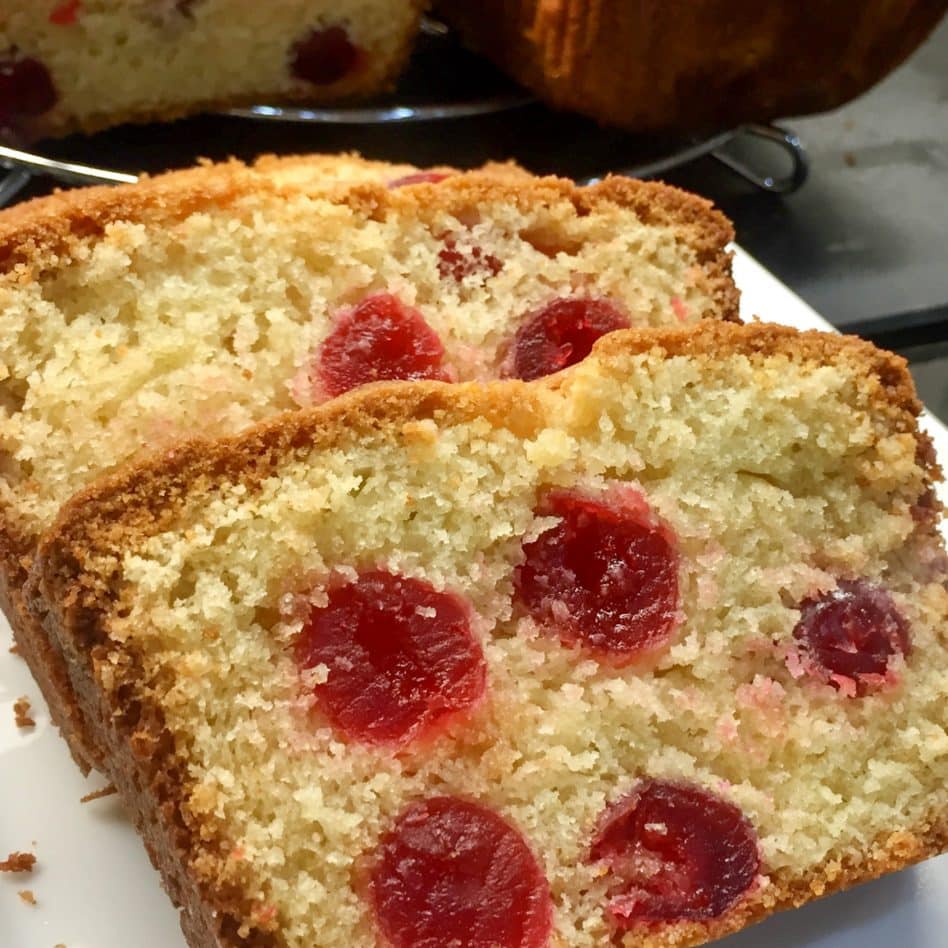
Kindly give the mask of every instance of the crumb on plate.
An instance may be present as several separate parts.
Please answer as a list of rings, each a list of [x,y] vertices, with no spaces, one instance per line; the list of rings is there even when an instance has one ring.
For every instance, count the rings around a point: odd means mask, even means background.
[[[22,696],[14,702],[15,725],[19,728],[35,727],[35,721],[30,714],[31,706],[29,698],[25,696]]]
[[[0,862],[0,872],[19,873],[28,873],[32,872],[36,861],[35,855],[25,852],[14,851],[9,854],[6,859]]]

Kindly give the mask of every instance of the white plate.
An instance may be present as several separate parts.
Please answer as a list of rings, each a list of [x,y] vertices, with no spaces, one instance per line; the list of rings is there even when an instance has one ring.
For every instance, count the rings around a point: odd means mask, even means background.
[[[52,948],[59,943],[72,948],[184,948],[176,914],[161,889],[142,846],[113,796],[82,806],[78,799],[106,782],[98,775],[83,781],[46,716],[38,692],[23,662],[6,652],[11,639],[7,623],[0,618],[0,859],[13,850],[30,850],[39,857],[33,875],[4,875],[0,880],[0,948]],[[722,948],[855,948],[944,948],[948,943],[948,856],[776,918],[721,943]],[[756,314],[800,328],[829,328],[824,321],[755,261],[739,250],[735,262],[736,278],[744,293],[743,310],[746,319]],[[14,727],[13,701],[22,694],[31,697],[37,725],[32,731]],[[935,438],[940,457],[948,460],[948,430],[929,417],[924,423]],[[32,889],[38,902],[34,908],[23,904],[16,893],[22,889]]]

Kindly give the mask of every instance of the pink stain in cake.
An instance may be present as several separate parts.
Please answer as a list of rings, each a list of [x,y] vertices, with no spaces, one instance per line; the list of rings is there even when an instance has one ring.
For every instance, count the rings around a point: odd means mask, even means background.
[[[775,643],[772,639],[762,635],[756,635],[745,640],[744,645],[744,649],[749,656],[770,656],[778,653]],[[786,657],[783,652],[779,652],[778,657],[782,660]]]
[[[804,583],[806,590],[802,597],[806,599],[815,599],[836,587],[837,581],[835,575],[802,562],[797,562],[779,567],[760,568],[755,574],[761,583],[782,591],[799,590]],[[809,550],[796,550],[784,549],[790,556],[809,556]]]
[[[457,249],[457,240],[453,237],[445,237],[444,246],[438,253],[438,272],[442,279],[450,278],[459,283],[469,276],[478,275],[484,278],[497,275],[503,268],[502,260],[493,255],[485,252],[481,246],[474,246],[467,250]]]
[[[701,691],[693,686],[690,686],[674,692],[674,699],[677,706],[680,710],[690,712],[699,712],[704,706],[703,696]]]
[[[732,908],[751,889],[758,875],[760,861],[756,833],[737,806],[699,786],[685,783],[648,779],[636,786],[630,794],[605,810],[590,850],[590,861],[606,863],[612,880],[608,910],[616,925],[623,930],[642,924],[702,921],[719,917]]]
[[[596,341],[606,334],[630,326],[629,318],[615,301],[590,297],[564,297],[553,301],[528,315],[517,332],[513,341],[509,368],[506,374],[527,381],[533,380],[562,370],[584,359],[591,351]]]
[[[459,948],[544,948],[552,932],[553,914],[549,885],[537,860],[520,832],[494,811],[481,804],[452,797],[435,797],[409,806],[380,841],[368,892],[384,942],[391,948],[438,948],[450,945]]]
[[[315,384],[312,390],[312,401],[335,397],[364,384],[386,380],[430,380],[451,381],[442,364],[444,349],[440,339],[418,310],[403,303],[390,293],[380,293],[368,297],[350,310],[337,315],[335,328],[318,348],[315,366]]]
[[[424,171],[414,173],[391,180],[388,184],[388,188],[395,189],[406,186],[427,183],[439,183],[451,175],[445,172]]]
[[[304,363],[296,372],[287,385],[288,392],[294,403],[300,407],[309,407],[316,403],[318,396],[314,383],[312,366]]]
[[[798,650],[792,648],[785,651],[785,661],[788,671],[793,679],[798,680],[804,677],[809,671],[810,662],[804,662],[803,658]]]
[[[608,295],[607,291],[599,285],[599,277],[588,272],[572,271],[569,277],[569,284],[573,294],[577,296],[590,297],[596,295],[597,290],[604,295]]]
[[[329,671],[324,682],[314,686],[315,704],[341,737],[373,745],[403,745],[420,737],[433,737],[437,726],[477,705],[486,692],[487,672],[482,650],[471,631],[472,610],[457,594],[436,591],[428,582],[379,570],[362,571],[353,581],[329,589],[325,605],[311,607],[295,646],[296,661],[303,670],[324,666]]]
[[[781,709],[787,692],[780,683],[766,676],[756,675],[751,683],[746,683],[739,686],[735,692],[737,700],[740,705],[768,713]]]
[[[701,608],[710,608],[715,606],[718,602],[720,598],[720,588],[716,579],[712,576],[703,574],[698,577],[696,582],[697,590],[697,605]]]
[[[805,671],[830,683],[847,697],[861,697],[899,679],[890,675],[894,663],[910,653],[910,636],[907,622],[886,590],[868,580],[842,580],[836,589],[817,598],[804,601],[800,608],[801,616],[793,632],[802,652],[802,664]]]
[[[549,490],[535,510],[538,517],[558,517],[560,522],[523,546],[524,562],[514,573],[515,597],[542,628],[556,635],[567,646],[579,645],[602,663],[620,668],[658,651],[668,643],[679,621],[678,553],[672,529],[657,518],[641,492],[623,484],[595,497],[576,490]]]
[[[496,380],[499,374],[498,357],[485,346],[463,344],[455,340],[452,345],[450,362],[445,362],[446,371],[454,378],[466,380],[474,380],[487,381]]]
[[[739,732],[735,721],[730,716],[726,716],[719,719],[715,727],[715,734],[722,743],[732,745],[739,742]]]
[[[674,314],[679,321],[683,323],[688,321],[690,314],[690,309],[679,296],[673,296],[670,301],[670,304]]]
[[[752,682],[739,685],[735,692],[735,696],[738,707],[746,713],[751,712],[753,724],[758,731],[774,738],[779,745],[785,728],[786,720],[785,699],[787,693],[780,683],[764,675],[755,675]],[[752,744],[751,752],[758,760],[762,758],[761,749]]]
[[[353,43],[345,29],[339,26],[334,26],[322,29],[314,29],[292,49],[291,71],[295,77],[317,85],[330,85],[343,79],[357,70],[365,57],[364,52]]]
[[[81,7],[81,0],[65,0],[53,9],[49,15],[49,20],[51,24],[64,26],[75,25],[78,21],[79,14]]]
[[[148,450],[157,450],[167,446],[181,439],[182,431],[179,420],[169,415],[155,413],[147,416],[142,425],[144,436],[143,440]],[[122,433],[127,437],[127,430],[123,418],[118,417],[109,422],[109,427]]]
[[[201,387],[204,400],[201,406],[200,428],[206,434],[225,428],[225,420],[232,403],[229,397],[233,385],[225,376],[212,374],[204,379]],[[150,450],[157,450],[172,445],[183,437],[192,436],[195,432],[196,423],[189,423],[172,414],[153,412],[146,415],[138,426],[142,433],[143,446]],[[108,429],[118,437],[129,437],[130,431],[127,418],[119,416],[109,421]],[[224,397],[217,399],[212,398],[216,393]]]

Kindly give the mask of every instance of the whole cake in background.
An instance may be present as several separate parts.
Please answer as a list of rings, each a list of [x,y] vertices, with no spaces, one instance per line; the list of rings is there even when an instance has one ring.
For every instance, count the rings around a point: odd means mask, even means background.
[[[392,85],[408,56],[417,31],[423,0],[365,0],[349,4],[320,0],[6,0],[0,3],[0,125],[18,136],[33,138],[79,130],[91,131],[127,120],[146,121],[259,101],[331,102],[376,93]]]

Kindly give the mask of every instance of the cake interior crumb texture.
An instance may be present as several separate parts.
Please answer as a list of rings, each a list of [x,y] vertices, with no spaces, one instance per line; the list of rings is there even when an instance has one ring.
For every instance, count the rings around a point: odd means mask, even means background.
[[[393,822],[411,801],[452,794],[488,805],[522,833],[549,882],[554,908],[554,945],[600,947],[613,936],[602,866],[587,857],[602,812],[644,777],[695,783],[738,807],[759,839],[760,874],[738,905],[714,922],[651,927],[628,936],[627,945],[663,946],[699,944],[770,912],[944,849],[948,740],[948,604],[943,547],[931,518],[919,514],[934,471],[914,424],[915,403],[904,364],[857,341],[769,328],[704,325],[694,332],[620,332],[603,340],[585,362],[541,384],[391,386],[353,395],[250,433],[243,440],[183,448],[164,463],[125,473],[70,506],[42,550],[37,576],[52,608],[49,620],[87,694],[100,693],[99,733],[161,721],[135,776],[137,784],[170,772],[180,783],[174,805],[191,841],[184,861],[211,904],[237,891],[242,935],[287,948],[374,945],[375,922],[357,879]],[[329,585],[368,569],[384,569],[426,581],[467,601],[487,665],[487,697],[427,742],[391,750],[347,740],[312,707],[313,679],[301,674],[293,653],[307,610],[325,603]],[[515,604],[514,575],[528,543],[556,521],[536,512],[541,498],[556,488],[605,497],[618,486],[638,492],[674,538],[678,555],[679,614],[670,645],[650,660],[617,669],[553,638]],[[910,628],[911,649],[880,690],[857,696],[807,673],[792,660],[802,603],[856,578],[884,587]],[[118,784],[128,787],[128,759],[112,758]]]
[[[75,194],[9,212],[0,223],[0,505],[13,546],[24,552],[66,499],[97,474],[141,453],[162,449],[185,435],[233,432],[280,410],[312,404],[314,364],[320,344],[352,307],[373,294],[388,293],[418,311],[442,341],[447,377],[463,380],[497,377],[516,330],[536,308],[562,296],[614,299],[634,326],[736,317],[737,294],[730,276],[729,224],[704,202],[667,187],[618,179],[584,190],[557,179],[535,179],[509,165],[390,191],[385,184],[405,174],[403,166],[315,157],[264,161],[251,171],[235,163],[164,176],[129,189]]]
[[[251,104],[256,97],[333,101],[380,91],[393,82],[413,45],[422,5],[416,0],[349,0],[344,4],[323,0],[119,0],[5,0],[0,11],[0,57],[14,62],[31,59],[47,72],[55,98],[34,107],[40,114],[32,118],[43,132],[60,132],[79,127],[89,131],[127,119],[162,118],[222,105]],[[294,68],[308,39],[311,67]],[[0,103],[12,108],[16,116],[16,103]]]

